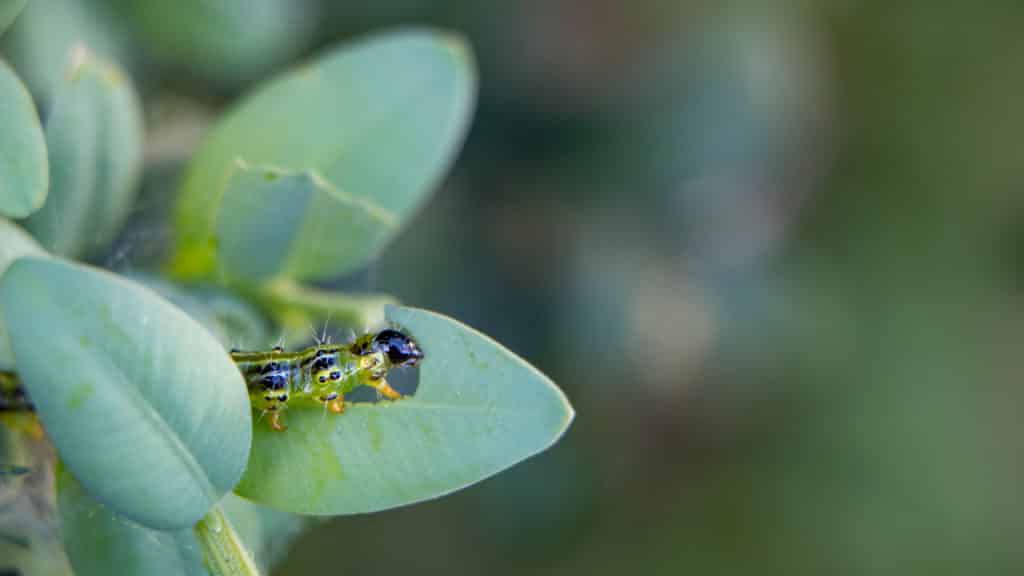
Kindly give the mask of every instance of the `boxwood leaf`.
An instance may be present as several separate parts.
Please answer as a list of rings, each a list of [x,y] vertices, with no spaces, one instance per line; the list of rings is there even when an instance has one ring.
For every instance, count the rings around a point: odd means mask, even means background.
[[[403,307],[388,307],[388,320],[416,337],[425,353],[416,394],[394,402],[350,404],[342,415],[325,414],[317,409],[291,408],[285,415],[288,430],[276,433],[264,425],[256,425],[248,469],[236,491],[246,497],[273,507],[298,513],[333,515],[371,512],[438,497],[486,478],[550,446],[568,428],[574,413],[565,396],[547,377],[493,340],[451,319],[435,313]]]
[[[92,498],[67,470],[60,470],[57,477],[59,514],[64,547],[77,576],[104,576],[111,573],[111,567],[116,565],[118,573],[176,576],[207,575],[199,545],[191,528],[172,531],[154,530],[118,515]],[[264,508],[229,493],[219,504],[258,567],[265,573],[282,557],[292,539],[300,533],[307,521],[300,517]]]
[[[153,528],[172,529],[191,526],[236,483],[244,468],[251,441],[250,405],[241,375],[220,344],[194,320],[146,288],[106,272],[54,259],[21,258],[11,265],[0,283],[0,304],[11,335],[18,373],[35,403],[45,429],[68,468],[92,495],[116,512]]]
[[[25,6],[26,0],[0,0],[0,36],[14,20],[20,12]]]
[[[14,260],[22,256],[32,255],[44,257],[46,253],[30,235],[12,222],[0,217],[0,279]],[[14,358],[10,346],[9,336],[3,320],[2,303],[0,303],[0,369],[8,369],[14,366]]]
[[[29,0],[3,38],[0,50],[15,69],[42,108],[48,110],[50,98],[56,86],[63,82],[69,58],[75,46],[82,44],[89,46],[94,52],[122,63],[139,54],[137,48],[130,50],[127,40],[119,25],[111,16],[107,2],[88,2],[81,0]]]
[[[172,3],[154,2],[147,0],[113,0],[113,4],[126,23],[133,27],[137,39],[157,61],[202,74],[205,80],[224,86],[231,86],[251,79],[276,68],[283,62],[291,58],[315,38],[316,6],[305,0],[282,2],[277,0],[180,0]]]
[[[469,48],[457,36],[426,30],[406,30],[377,35],[328,52],[318,59],[267,84],[239,104],[212,130],[187,170],[177,211],[177,251],[170,270],[183,279],[210,276],[216,269],[218,219],[242,238],[252,238],[245,229],[237,230],[238,218],[220,208],[230,188],[233,196],[248,191],[263,198],[280,193],[284,198],[268,206],[234,197],[229,201],[262,222],[276,215],[273,210],[294,195],[298,205],[290,210],[286,231],[301,237],[285,243],[266,265],[253,265],[263,257],[255,246],[248,247],[229,236],[225,254],[238,273],[264,275],[281,270],[298,279],[325,279],[356,269],[392,239],[402,224],[423,202],[451,162],[464,134],[475,94],[475,73]],[[300,255],[297,251],[313,242],[308,238],[331,224],[340,228],[361,220],[356,243],[330,247],[317,258]],[[255,167],[272,167],[293,177],[284,183],[251,186],[257,174],[237,171],[238,158]],[[264,229],[265,233],[281,238],[286,232]],[[381,224],[375,214],[386,214],[390,224]]]
[[[378,233],[391,233],[397,228],[399,220],[396,214],[366,198],[356,197],[336,188],[314,171],[290,173],[273,168],[252,167],[239,158],[225,189],[216,224],[216,242],[221,267],[229,276],[249,280],[262,280],[275,276],[302,278],[322,276],[325,268],[332,269],[356,256],[376,251]]]
[[[48,188],[49,168],[45,143],[37,111],[29,92],[8,65],[0,59],[0,141],[0,216],[23,218],[40,208],[45,200]]]
[[[142,122],[139,101],[130,80],[114,65],[98,58],[80,45],[75,50],[65,77],[56,85],[45,129],[50,166],[50,192],[44,205],[26,221],[25,225],[51,252],[67,256],[79,256],[106,246],[123,223],[133,204],[137,192],[142,158]]]
[[[205,575],[201,555],[190,528],[168,531],[153,530],[116,514],[90,496],[66,469],[60,469],[57,474],[58,508],[65,552],[77,576],[99,576],[110,574],[113,566],[121,574],[143,574],[159,576]]]

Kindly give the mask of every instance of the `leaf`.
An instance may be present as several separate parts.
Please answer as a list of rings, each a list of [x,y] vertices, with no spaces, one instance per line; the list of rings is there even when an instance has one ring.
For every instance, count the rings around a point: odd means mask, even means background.
[[[122,574],[173,575],[206,575],[201,550],[191,528],[170,532],[154,530],[117,515],[89,496],[69,473],[62,471],[58,473],[58,502],[65,548],[77,576],[106,576],[115,565]],[[303,518],[261,507],[229,493],[219,504],[258,566],[266,573],[284,555],[290,542],[300,533],[306,522]]]
[[[177,211],[178,246],[170,271],[185,279],[209,276],[217,269],[217,231],[239,234],[225,238],[229,269],[244,274],[269,275],[277,270],[297,279],[323,279],[352,271],[382,249],[423,202],[451,163],[466,131],[475,91],[475,72],[468,46],[458,37],[427,30],[405,30],[374,36],[329,52],[317,60],[276,79],[245,99],[211,132],[187,170]],[[264,233],[284,242],[263,264],[265,243],[247,244],[240,239],[252,238],[252,227],[241,226],[240,217],[225,213],[224,201],[263,223],[292,197],[299,206],[290,208],[283,232],[264,227]],[[255,185],[256,172],[272,169],[275,176],[288,176],[286,183]],[[267,204],[233,196],[246,192],[274,201]],[[357,232],[349,233],[339,228],[356,225]],[[336,237],[353,244],[334,245]]]
[[[318,20],[310,15],[317,9],[306,0],[292,0],[288,2],[273,0],[181,0],[172,3],[154,2],[147,0],[115,0],[120,13],[135,29],[135,37],[146,46],[149,54],[178,68],[186,67],[203,75],[203,79],[221,86],[231,86],[266,73],[293,57],[315,37],[312,30]]]
[[[67,470],[59,470],[57,479],[58,487],[58,506],[65,552],[77,576],[104,576],[111,573],[111,568],[116,566],[117,573],[162,576],[196,575],[205,574],[201,554],[189,528],[168,532],[154,530],[117,515],[90,496]]]
[[[371,512],[434,498],[473,484],[547,448],[563,434],[573,418],[573,411],[563,393],[543,374],[489,338],[453,320],[428,311],[389,306],[387,319],[414,335],[427,355],[420,368],[420,382],[415,395],[392,403],[350,404],[343,415],[324,415],[321,410],[294,408],[286,412],[287,432],[273,432],[263,425],[256,425],[248,469],[236,491],[247,498],[282,510],[310,514],[349,514]]]
[[[0,36],[6,30],[25,6],[26,0],[0,0]]]
[[[0,217],[0,280],[4,273],[13,261],[22,256],[45,256],[46,253],[30,235],[15,224],[10,221]],[[8,369],[14,366],[14,357],[10,345],[9,335],[3,320],[3,306],[0,302],[0,369]]]
[[[335,188],[315,172],[288,173],[272,168],[253,167],[239,160],[228,182],[218,215],[216,233],[219,260],[229,276],[250,280],[262,280],[279,275],[296,278],[321,276],[324,268],[343,261],[352,254],[366,254],[376,250],[375,239],[379,232],[390,232],[398,227],[397,215],[369,200],[352,196]]]
[[[50,98],[56,86],[64,82],[70,55],[76,45],[85,44],[96,53],[121,63],[138,53],[129,51],[123,33],[111,18],[107,2],[86,2],[82,0],[32,0],[27,3],[3,39],[2,52],[44,109],[48,109]]]
[[[25,87],[7,64],[0,59],[0,150],[0,215],[22,219],[41,207],[46,197],[48,186],[49,168],[45,143],[37,112],[31,97]]]
[[[99,59],[80,45],[75,51],[66,75],[55,89],[45,131],[51,169],[50,193],[43,207],[25,222],[26,227],[52,252],[66,256],[81,256],[109,244],[129,213],[137,192],[142,159],[142,123],[140,105],[130,80],[114,65]]]
[[[0,300],[7,325],[16,337],[11,341],[21,378],[34,401],[48,435],[67,466],[92,495],[118,513],[149,526],[165,530],[191,526],[238,481],[245,465],[251,440],[250,404],[239,372],[219,343],[193,320],[149,290],[106,272],[57,260],[21,258],[10,267],[0,284]]]

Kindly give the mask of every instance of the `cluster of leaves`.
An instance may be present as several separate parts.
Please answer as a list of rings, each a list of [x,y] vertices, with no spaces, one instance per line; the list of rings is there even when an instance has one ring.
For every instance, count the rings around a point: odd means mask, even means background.
[[[130,212],[142,167],[143,124],[140,103],[128,75],[83,47],[74,48],[63,75],[39,99],[46,116],[41,124],[36,103],[10,66],[0,63],[0,217],[0,234],[0,368],[16,369],[36,405],[39,418],[59,457],[56,485],[64,548],[77,575],[108,573],[111,564],[127,572],[182,574],[225,571],[210,560],[208,535],[235,526],[242,555],[265,567],[302,522],[298,516],[366,513],[434,498],[483,479],[551,445],[569,425],[573,411],[560,391],[542,374],[486,336],[437,313],[391,305],[387,297],[326,292],[303,284],[356,270],[384,248],[427,197],[457,152],[471,113],[475,84],[471,54],[461,39],[430,30],[406,30],[376,36],[333,50],[257,89],[218,121],[187,167],[175,216],[176,246],[164,269],[166,276],[123,277],[73,260],[105,249]],[[245,385],[225,349],[227,342],[267,347],[266,316],[282,327],[305,327],[328,315],[359,326],[378,320],[403,327],[416,337],[426,353],[415,395],[397,403],[356,403],[343,416],[326,418],[319,410],[289,409],[285,434],[255,424]],[[19,2],[0,3],[0,31],[16,14]]]

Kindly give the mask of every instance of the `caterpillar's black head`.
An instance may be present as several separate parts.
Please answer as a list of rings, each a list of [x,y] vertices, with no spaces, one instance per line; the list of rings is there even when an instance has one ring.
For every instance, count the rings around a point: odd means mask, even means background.
[[[410,337],[399,331],[392,329],[385,329],[377,334],[374,338],[371,346],[374,351],[386,353],[391,364],[399,366],[414,366],[425,356],[415,341]]]
[[[372,353],[385,353],[391,366],[414,366],[425,356],[414,339],[395,329],[386,329],[372,336],[368,335],[361,338],[354,343],[351,349],[353,353],[362,356]]]

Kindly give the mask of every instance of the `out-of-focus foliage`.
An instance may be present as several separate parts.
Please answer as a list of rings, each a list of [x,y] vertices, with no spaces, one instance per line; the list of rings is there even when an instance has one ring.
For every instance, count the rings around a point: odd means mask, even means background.
[[[317,18],[315,4],[306,0],[284,2],[277,0],[188,0],[166,3],[143,0],[110,0],[112,4],[131,30],[133,40],[143,47],[152,58],[165,65],[200,73],[207,82],[230,86],[245,81],[250,81],[279,67],[308,45],[311,29]]]
[[[46,159],[46,146],[34,103],[19,79],[5,63],[0,62],[0,122],[5,127],[0,133],[0,217],[24,218],[38,209],[44,202],[48,188],[49,166]]]
[[[124,30],[117,26],[104,2],[94,2],[90,0],[30,0],[0,43],[4,58],[10,62],[35,96],[46,103],[64,77],[76,46],[83,45],[100,57],[125,65],[130,61],[123,37]]]
[[[62,78],[54,88],[45,125],[46,145],[50,167],[50,188],[46,203],[24,222],[26,227],[51,253],[71,257],[82,256],[105,248],[121,228],[135,200],[142,157],[142,122],[138,99],[130,80],[115,65],[98,59],[81,45],[75,48]]]
[[[14,260],[23,256],[42,256],[46,253],[30,235],[9,220],[0,218],[0,275],[2,275]],[[0,321],[0,369],[11,369],[14,364],[13,352],[11,352],[9,336],[4,324]],[[0,304],[0,318],[3,313],[2,304]]]
[[[26,0],[0,0],[0,34],[2,34],[13,21],[24,7]]]

